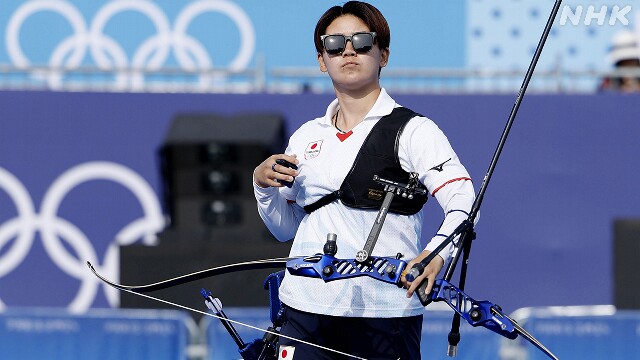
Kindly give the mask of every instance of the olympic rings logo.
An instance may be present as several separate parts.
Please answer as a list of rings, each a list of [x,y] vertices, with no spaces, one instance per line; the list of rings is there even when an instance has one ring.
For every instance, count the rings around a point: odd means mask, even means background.
[[[0,225],[0,250],[12,239],[15,239],[11,247],[0,256],[0,278],[10,273],[20,265],[28,255],[33,244],[36,232],[40,233],[44,249],[55,265],[71,277],[80,280],[81,284],[75,297],[68,306],[69,311],[81,314],[91,307],[100,285],[104,286],[105,295],[110,306],[115,307],[119,306],[119,294],[117,290],[101,283],[88,269],[85,262],[90,260],[98,271],[114,279],[119,279],[119,246],[129,245],[141,239],[144,244],[153,245],[156,241],[155,235],[164,228],[164,219],[158,199],[151,187],[139,174],[119,164],[108,162],[90,162],[73,167],[56,179],[44,196],[39,214],[35,210],[34,205],[26,188],[13,174],[0,167],[0,189],[4,190],[14,202],[18,215]],[[143,216],[132,221],[116,233],[114,242],[109,245],[101,262],[87,236],[75,225],[57,215],[58,210],[65,196],[78,185],[91,180],[106,180],[118,183],[132,192],[142,207]],[[74,250],[77,257],[67,251],[61,239]],[[0,312],[7,306],[0,300]]]
[[[53,69],[73,70],[78,68],[85,58],[88,50],[96,65],[103,70],[116,70],[115,83],[116,88],[123,88],[129,85],[135,89],[144,85],[144,78],[139,70],[157,70],[162,68],[172,50],[179,65],[183,70],[190,71],[211,69],[213,65],[207,50],[202,43],[187,33],[190,23],[201,14],[208,12],[217,12],[229,17],[240,31],[240,50],[228,66],[228,70],[237,71],[245,69],[251,60],[255,49],[255,33],[252,23],[244,11],[230,0],[202,0],[192,2],[179,13],[172,28],[163,10],[150,0],[117,0],[109,2],[99,9],[90,25],[86,24],[82,13],[69,2],[61,0],[35,0],[26,2],[13,13],[8,23],[6,34],[6,43],[9,56],[13,64],[22,69],[28,69],[31,63],[23,51],[20,41],[20,35],[23,25],[28,18],[38,13],[47,11],[56,13],[64,18],[72,27],[74,33],[59,43],[52,52],[48,65]],[[125,50],[115,39],[103,33],[103,29],[114,16],[127,11],[137,12],[149,18],[153,24],[156,34],[146,39],[129,59]],[[61,72],[53,70],[47,73],[46,78],[49,86],[55,89],[62,85],[63,78]],[[212,75],[200,75],[199,86],[205,86],[211,81]],[[135,71],[122,71],[128,68]]]

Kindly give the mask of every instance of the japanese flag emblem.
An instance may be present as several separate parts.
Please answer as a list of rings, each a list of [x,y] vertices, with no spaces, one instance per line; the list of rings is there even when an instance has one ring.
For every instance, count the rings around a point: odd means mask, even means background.
[[[309,143],[304,153],[304,158],[307,159],[312,159],[318,156],[320,152],[323,141],[324,140],[319,140]]]
[[[278,360],[288,360],[293,359],[294,355],[295,347],[291,346],[280,346],[279,349],[279,355]]]

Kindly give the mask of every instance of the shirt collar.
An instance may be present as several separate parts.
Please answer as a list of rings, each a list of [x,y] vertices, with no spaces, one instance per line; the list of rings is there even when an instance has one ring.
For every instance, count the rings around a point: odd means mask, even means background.
[[[389,115],[393,110],[396,106],[396,102],[390,97],[384,88],[382,88],[378,97],[375,103],[366,116],[364,120],[377,120],[384,116]],[[326,112],[324,117],[321,122],[326,125],[332,125],[332,118],[336,112],[339,106],[338,99],[334,99],[329,105]]]
[[[376,120],[391,113],[396,105],[396,103],[388,94],[383,87],[376,101],[373,106],[369,112],[365,117],[365,120],[374,119]]]

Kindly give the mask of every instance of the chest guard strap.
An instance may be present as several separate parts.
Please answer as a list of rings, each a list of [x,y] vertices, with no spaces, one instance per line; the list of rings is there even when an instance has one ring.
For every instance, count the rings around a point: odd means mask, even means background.
[[[383,117],[376,123],[365,140],[350,171],[341,185],[340,189],[326,195],[315,203],[305,206],[304,209],[308,214],[338,199],[347,207],[362,209],[379,209],[385,194],[383,185],[374,181],[372,176],[377,175],[382,178],[401,183],[408,183],[410,174],[401,168],[398,156],[399,139],[405,126],[411,118],[420,115],[404,107],[398,107],[393,110],[391,114]],[[391,204],[389,212],[405,215],[411,215],[419,212],[428,199],[428,191],[423,195],[415,194],[412,199],[395,196]],[[427,189],[421,182],[418,186],[423,189]]]

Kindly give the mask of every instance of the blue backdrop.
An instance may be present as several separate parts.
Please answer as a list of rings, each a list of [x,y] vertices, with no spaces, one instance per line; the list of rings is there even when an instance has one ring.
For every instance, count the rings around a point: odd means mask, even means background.
[[[118,294],[102,287],[89,273],[83,261],[90,260],[107,276],[118,279],[117,246],[142,241],[153,244],[153,234],[162,229],[164,219],[159,199],[159,174],[156,152],[174,115],[181,113],[209,113],[230,114],[278,110],[286,117],[287,134],[305,121],[320,114],[332,97],[321,95],[222,95],[0,92],[0,204],[0,308],[19,306],[59,306],[82,312],[92,306],[117,306]],[[488,299],[501,305],[508,312],[526,306],[596,304],[612,304],[612,219],[639,217],[640,195],[636,185],[640,164],[637,136],[640,132],[637,114],[640,107],[637,96],[607,95],[577,96],[527,95],[495,173],[483,205],[471,257],[468,292],[477,299]],[[443,129],[479,187],[515,98],[511,96],[444,95],[440,96],[397,96],[398,102],[434,119]],[[427,205],[425,238],[431,235],[443,217],[437,205]]]

